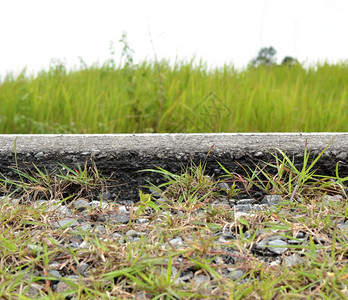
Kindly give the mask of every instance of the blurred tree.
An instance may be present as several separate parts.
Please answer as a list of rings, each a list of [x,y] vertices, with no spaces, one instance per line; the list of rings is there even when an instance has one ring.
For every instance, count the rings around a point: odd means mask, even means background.
[[[288,56],[284,57],[284,58],[281,64],[283,66],[291,66],[298,65],[299,63],[297,59],[289,56]]]
[[[275,54],[276,56],[276,50],[271,46],[269,47],[264,47],[260,49],[256,58],[252,59],[251,64],[252,66],[257,67],[261,65],[268,66],[272,66],[276,64],[276,59]]]

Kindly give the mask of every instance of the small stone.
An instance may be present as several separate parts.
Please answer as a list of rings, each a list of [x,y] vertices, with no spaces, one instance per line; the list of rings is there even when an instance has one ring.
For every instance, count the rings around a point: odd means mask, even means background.
[[[72,248],[79,248],[80,247],[80,243],[79,243],[75,241],[71,241],[73,242],[69,243],[69,246]]]
[[[60,206],[56,211],[60,213],[63,216],[72,216],[72,213],[70,209],[65,206]]]
[[[122,237],[124,236],[116,232],[112,234],[114,235],[113,236],[114,240],[118,242],[119,244],[123,244],[125,241],[124,237]]]
[[[340,220],[337,225],[338,230],[339,230],[344,233],[348,233],[348,220],[344,222],[344,220]],[[348,240],[348,235],[346,234],[344,235],[346,240]]]
[[[53,226],[57,228],[64,227],[68,227],[66,226],[73,227],[75,226],[78,225],[77,219],[71,218],[65,218],[67,219],[62,219],[52,223]]]
[[[44,154],[41,150],[41,152],[39,152],[36,154],[35,155],[36,158],[40,158],[45,155]]]
[[[258,158],[263,156],[264,155],[263,152],[259,151],[260,152],[256,152],[254,155],[254,157]]]
[[[252,217],[256,216],[256,215],[249,212],[246,212],[236,211],[234,215],[235,219],[238,219],[245,216],[248,217]]]
[[[237,280],[243,276],[244,274],[242,270],[240,270],[233,268],[227,268],[227,269],[231,274],[229,275],[232,280]]]
[[[58,269],[60,265],[59,262],[55,261],[52,261],[49,265],[50,268],[53,269]]]
[[[212,261],[217,265],[221,265],[224,264],[223,258],[221,256],[219,256],[217,257]]]
[[[149,220],[145,218],[140,218],[136,220],[136,223],[141,224],[148,223]]]
[[[36,201],[31,205],[35,208],[39,208],[44,205],[47,205],[48,201],[46,200],[38,200],[40,201]]]
[[[185,213],[182,211],[177,211],[177,214],[179,217],[183,217]]]
[[[55,292],[60,293],[66,292],[67,291],[73,288],[70,285],[65,282],[61,281],[59,281],[55,286]],[[72,275],[65,277],[68,278],[73,279],[75,282],[75,279],[78,279],[78,276],[74,275]]]
[[[113,214],[108,216],[108,221],[109,219],[112,224],[118,223],[125,224],[129,222],[130,220],[129,214],[125,214],[121,213],[119,214]]]
[[[265,239],[264,239],[259,242],[255,244],[255,248],[258,250],[263,250],[267,247],[268,243],[269,242]]]
[[[250,231],[247,231],[243,234],[245,239],[249,239],[251,236],[251,235]]]
[[[261,202],[261,204],[266,204],[270,206],[273,206],[279,204],[282,200],[281,196],[279,195],[266,195]]]
[[[105,226],[101,225],[102,224],[98,224],[94,227],[94,231],[98,233],[102,233],[102,234],[106,232],[106,230]]]
[[[324,203],[337,203],[343,200],[343,196],[339,195],[335,195],[333,196],[329,195],[325,195],[323,198]]]
[[[81,225],[76,227],[76,229],[79,229],[83,231],[91,231],[92,229],[92,228],[91,224],[83,224]]]
[[[79,199],[75,200],[72,204],[72,206],[76,209],[81,212],[91,206],[90,202],[88,200],[84,199]]]
[[[54,277],[57,278],[61,278],[62,276],[58,270],[52,269],[53,270],[49,270],[48,273],[49,274]]]
[[[304,262],[304,259],[298,255],[297,254],[293,254],[295,255],[287,256],[285,257],[283,261],[284,264],[288,267],[290,267],[295,266]]]
[[[43,247],[39,246],[40,245],[28,244],[27,246],[30,250],[40,252],[38,251],[43,251]]]
[[[129,212],[129,211],[125,205],[121,205],[123,206],[118,206],[118,208],[117,208],[119,212],[119,213],[128,214]]]
[[[223,191],[224,191],[228,192],[230,189],[229,185],[225,182],[222,182],[218,184],[218,187]]]
[[[176,248],[182,246],[183,244],[183,239],[181,237],[177,237],[169,241],[169,242],[172,246]]]
[[[241,212],[246,212],[251,211],[252,207],[250,204],[237,204],[235,207],[236,211]]]
[[[36,283],[34,282],[30,284],[28,291],[26,296],[30,296],[31,299],[39,299],[42,292],[41,291],[45,286],[42,284]],[[1,300],[6,298],[0,298]]]
[[[9,197],[7,196],[0,196],[0,202],[5,202],[9,200]]]
[[[272,236],[267,236],[269,237],[265,238],[265,240],[270,241],[279,240],[286,241],[287,239],[288,238],[280,235],[270,235]]]
[[[161,194],[156,190],[155,190],[151,188],[149,188],[149,190],[153,196],[154,195],[156,197],[160,197]]]
[[[202,284],[210,281],[210,277],[205,275],[201,275],[201,274],[196,276],[191,280],[194,281],[197,285],[201,285]]]
[[[237,160],[239,160],[245,156],[245,154],[241,152],[235,152],[234,154],[234,158]]]
[[[82,243],[78,245],[78,248],[83,249],[88,249],[90,245],[87,241],[83,241]]]
[[[297,233],[296,238],[300,239],[305,237],[306,235],[306,233],[301,231]]]
[[[340,154],[335,157],[337,158],[344,161],[345,159],[346,161],[348,154],[347,156],[347,152],[341,152]]]
[[[179,278],[179,282],[184,282],[189,280],[193,278],[193,274],[194,275],[192,271],[188,272],[188,273],[184,275]]]
[[[253,204],[252,206],[252,210],[255,211],[265,211],[267,209],[268,205],[260,204]]]
[[[229,211],[231,208],[230,204],[227,202],[220,202],[212,204],[212,207],[218,209]]]
[[[268,245],[271,246],[283,246],[285,247],[268,247],[268,250],[276,254],[280,254],[279,255],[287,251],[288,249],[288,248],[284,246],[286,246],[288,245],[285,241],[278,239],[277,240],[273,240],[268,242]]]
[[[68,216],[69,216],[72,214],[70,210],[65,206],[61,204],[60,204],[58,200],[52,199],[54,200],[51,200],[47,201],[46,212],[58,212],[63,215]]]
[[[237,204],[239,205],[242,204],[251,204],[255,203],[256,200],[254,199],[240,199],[242,200],[238,200]]]
[[[136,231],[131,229],[132,230],[127,231],[126,236],[132,238],[138,238],[144,235],[145,235],[145,233]]]
[[[82,263],[78,266],[77,267],[77,271],[83,276],[85,276],[85,272],[89,266],[87,263]]]
[[[289,245],[297,245],[301,244],[305,242],[305,239],[288,239],[287,242]]]
[[[143,290],[142,292],[138,292],[134,294],[135,298],[136,299],[140,299],[140,300],[144,299],[145,300],[149,299],[150,296],[150,299],[152,295],[147,295]]]
[[[102,201],[100,201],[94,200],[90,202],[90,206],[93,208],[99,207],[103,209],[106,209],[110,207],[110,204]]]
[[[218,244],[223,244],[221,245],[226,244],[230,242],[223,237],[221,235],[216,242]]]
[[[103,192],[102,195],[103,199],[112,200],[112,194],[107,190]]]
[[[4,196],[2,200],[5,200],[3,201],[7,200],[9,199],[9,201],[10,204],[13,205],[18,205],[21,201],[21,199],[17,198],[9,198],[11,199],[7,198],[9,197]]]

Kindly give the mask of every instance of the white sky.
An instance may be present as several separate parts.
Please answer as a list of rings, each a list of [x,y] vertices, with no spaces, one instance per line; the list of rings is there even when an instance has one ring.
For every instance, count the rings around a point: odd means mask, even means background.
[[[232,0],[121,0],[0,0],[0,77],[10,71],[17,72],[26,66],[30,73],[48,67],[52,59],[61,59],[69,66],[79,66],[79,55],[90,65],[95,62],[104,63],[110,56],[109,46],[111,41],[115,42],[116,52],[114,58],[119,60],[122,46],[118,42],[123,32],[127,33],[129,45],[135,50],[134,56],[135,62],[154,58],[150,35],[158,57],[170,59],[174,61],[176,57],[189,59],[193,57],[201,58],[211,66],[217,66],[226,63],[231,63],[238,67],[244,67],[255,56],[261,47],[273,46],[277,51],[278,63],[287,55],[308,63],[327,60],[331,62],[348,59],[348,0]]]

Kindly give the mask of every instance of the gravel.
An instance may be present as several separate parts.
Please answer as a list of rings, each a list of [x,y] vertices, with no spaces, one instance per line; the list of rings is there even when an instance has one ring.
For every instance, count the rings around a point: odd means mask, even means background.
[[[79,230],[87,230],[93,232],[101,239],[108,239],[116,243],[124,244],[136,242],[147,234],[142,229],[152,222],[163,222],[163,217],[173,214],[168,212],[158,215],[155,220],[151,220],[151,215],[147,218],[131,219],[132,206],[120,205],[106,201],[94,201],[86,199],[79,199],[69,204],[51,200],[42,200],[29,205],[44,208],[47,213],[54,212],[58,218],[50,223],[54,228],[65,227],[70,236],[70,240],[64,240],[65,245],[56,240],[59,247],[68,247],[84,249],[88,249],[89,244],[77,235]],[[260,229],[256,234],[255,244],[251,248],[251,253],[262,261],[266,261],[271,265],[284,264],[289,267],[303,263],[304,259],[299,254],[286,255],[289,247],[306,242],[311,237],[304,232],[298,232],[295,238],[289,238],[281,235],[275,230],[265,231]],[[225,210],[229,209],[234,214],[235,220],[244,216],[252,217],[257,215],[252,210],[265,210],[276,207],[283,199],[278,195],[264,196],[260,202],[256,199],[223,200],[215,205]],[[74,282],[80,277],[72,274],[63,274],[60,270],[60,263],[52,261],[50,265],[49,275],[56,278],[52,287],[55,292],[65,292],[69,287],[66,280]],[[199,286],[209,281],[210,277],[204,274],[195,274],[191,271],[186,271],[177,276],[178,269],[172,267],[172,276],[176,275],[179,282],[193,281]],[[242,259],[238,257],[238,251],[224,247],[224,253],[214,259],[216,264],[233,265]],[[222,247],[238,237],[226,228],[216,233],[216,248]],[[184,237],[179,234],[165,243],[163,247],[181,249],[185,248],[190,237]],[[223,269],[222,274],[231,280],[237,280],[243,277],[243,270],[231,267]],[[125,226],[130,225],[129,230],[124,230],[108,232],[103,224],[108,223]],[[84,277],[93,271],[88,263],[81,263],[77,268],[77,272]],[[337,230],[348,232],[348,221],[338,223]],[[341,200],[341,197],[325,196],[324,200],[328,203]],[[33,245],[27,245],[33,251],[41,251],[40,247]],[[10,199],[11,203],[18,204],[18,199]],[[251,236],[251,232],[245,231],[244,237]],[[88,212],[93,209],[99,213],[92,214]],[[1,197],[0,202],[7,198]],[[178,210],[177,215],[183,215]],[[198,214],[205,214],[198,210]],[[36,290],[34,284],[32,289]]]

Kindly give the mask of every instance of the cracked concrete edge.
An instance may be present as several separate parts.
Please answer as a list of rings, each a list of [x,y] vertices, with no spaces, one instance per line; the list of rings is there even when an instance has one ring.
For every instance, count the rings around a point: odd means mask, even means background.
[[[318,170],[324,175],[334,176],[337,163],[340,177],[348,176],[348,133],[223,133],[213,134],[111,134],[61,135],[57,134],[39,135],[0,135],[0,173],[10,178],[14,173],[9,169],[15,166],[15,140],[18,165],[23,168],[30,168],[34,164],[40,168],[53,169],[60,163],[70,166],[80,165],[87,161],[94,161],[103,174],[112,176],[119,186],[115,191],[126,200],[133,200],[138,197],[138,189],[145,184],[147,180],[156,183],[162,182],[157,173],[141,173],[137,171],[159,166],[169,171],[176,173],[180,172],[183,165],[187,164],[192,160],[196,162],[207,161],[207,172],[217,175],[222,172],[217,161],[231,171],[240,173],[242,170],[236,162],[240,163],[245,167],[249,166],[254,168],[256,163],[263,161],[274,161],[274,153],[276,148],[286,151],[289,157],[293,157],[297,166],[301,167],[305,146],[312,153],[312,157],[318,154],[332,141],[330,146],[318,163]],[[212,149],[208,157],[205,155]]]

